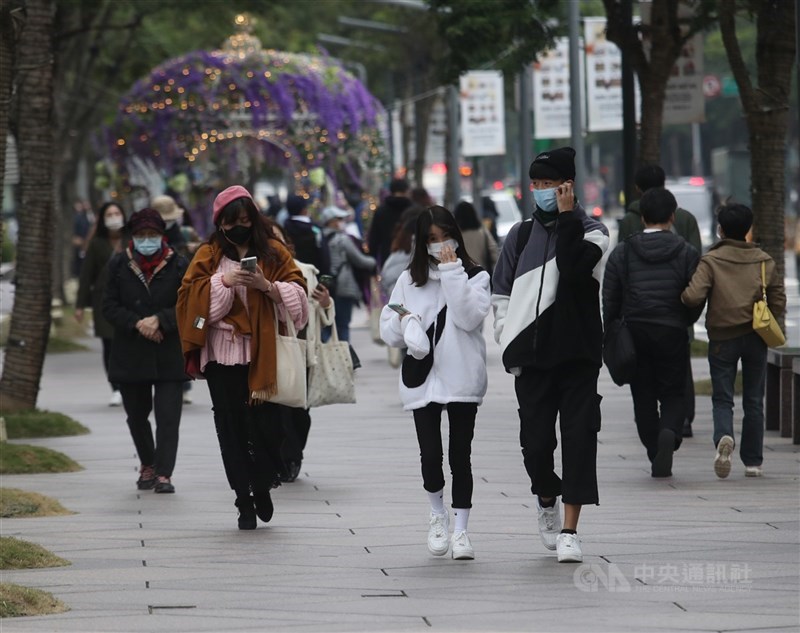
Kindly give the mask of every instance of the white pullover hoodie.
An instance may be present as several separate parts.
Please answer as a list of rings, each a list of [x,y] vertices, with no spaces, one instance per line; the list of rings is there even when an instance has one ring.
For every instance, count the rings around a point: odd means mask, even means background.
[[[408,347],[408,353],[416,359],[424,359],[431,351],[427,331],[442,309],[447,306],[445,325],[435,346],[432,367],[424,383],[418,387],[410,388],[404,384],[401,371],[399,382],[400,397],[405,411],[421,408],[431,403],[470,402],[481,404],[487,389],[486,348],[482,325],[491,308],[490,277],[484,270],[469,278],[459,259],[453,262],[430,267],[428,283],[420,287],[414,285],[408,270],[403,271],[394,288],[389,303],[401,304],[413,313],[404,319],[388,306],[383,308],[380,321],[381,337],[387,345],[394,347]]]

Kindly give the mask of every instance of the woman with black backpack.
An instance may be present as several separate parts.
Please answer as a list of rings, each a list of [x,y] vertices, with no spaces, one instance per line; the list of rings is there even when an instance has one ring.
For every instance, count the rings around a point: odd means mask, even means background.
[[[490,309],[490,275],[471,259],[465,248],[462,234],[449,210],[435,205],[421,213],[416,222],[414,250],[410,265],[401,275],[395,285],[390,301],[381,314],[381,336],[388,346],[409,348],[401,369],[400,396],[405,410],[412,410],[420,448],[423,482],[431,504],[428,549],[435,556],[445,555],[450,550],[449,515],[443,501],[444,484],[441,415],[443,409],[447,409],[450,430],[448,455],[453,482],[452,501],[455,523],[452,539],[452,558],[457,559],[474,559],[474,551],[467,533],[473,486],[470,456],[476,414],[487,388],[486,349],[481,327]]]

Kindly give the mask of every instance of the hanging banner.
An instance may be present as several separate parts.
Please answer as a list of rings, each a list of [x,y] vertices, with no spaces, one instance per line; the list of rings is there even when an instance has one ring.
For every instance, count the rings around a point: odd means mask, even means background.
[[[705,98],[703,92],[703,80],[704,74],[703,53],[704,47],[702,33],[697,33],[684,46],[678,59],[673,67],[666,88],[663,118],[663,124],[701,123],[705,121]],[[650,24],[651,2],[643,2],[639,5],[643,24]],[[693,7],[679,2],[677,16],[681,19],[693,17]],[[649,39],[645,38],[643,44],[645,55],[649,58],[651,43]],[[682,30],[687,27],[682,25]]]
[[[588,131],[592,132],[621,130],[623,126],[622,75],[622,55],[618,47],[606,39],[606,17],[586,17],[584,21],[584,40],[586,44],[586,91]]]
[[[533,82],[534,139],[559,139],[571,137],[571,106],[569,56],[569,38],[556,38],[555,48],[543,53],[533,65]],[[584,71],[583,55],[580,55],[581,84],[583,83]],[[585,121],[585,104],[581,102],[582,120]]]
[[[470,71],[460,76],[460,104],[462,151],[462,156],[478,156],[501,155],[506,154],[504,90],[502,73],[497,71]]]

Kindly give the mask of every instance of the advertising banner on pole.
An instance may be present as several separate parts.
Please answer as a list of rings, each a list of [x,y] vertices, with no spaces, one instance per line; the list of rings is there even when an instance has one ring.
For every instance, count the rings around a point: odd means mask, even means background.
[[[506,154],[505,114],[503,76],[500,71],[470,71],[460,76],[460,104],[462,151],[462,156],[479,156],[502,155]]]
[[[606,39],[606,17],[585,17],[584,22],[584,35],[586,59],[586,91],[588,131],[592,132],[621,130],[623,126],[622,114],[623,110],[622,91],[622,55],[618,47]]]
[[[569,38],[556,38],[554,48],[540,55],[538,61],[533,64],[533,99],[534,121],[534,139],[558,139],[571,137],[571,109],[569,54]],[[582,102],[582,111],[585,115],[585,106]]]

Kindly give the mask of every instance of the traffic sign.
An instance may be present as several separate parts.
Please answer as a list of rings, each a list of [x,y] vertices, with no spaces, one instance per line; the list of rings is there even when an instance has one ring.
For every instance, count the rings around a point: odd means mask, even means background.
[[[720,79],[715,75],[706,75],[703,79],[703,93],[706,98],[714,98],[720,95],[722,90],[722,85]]]

